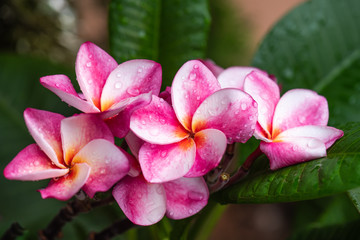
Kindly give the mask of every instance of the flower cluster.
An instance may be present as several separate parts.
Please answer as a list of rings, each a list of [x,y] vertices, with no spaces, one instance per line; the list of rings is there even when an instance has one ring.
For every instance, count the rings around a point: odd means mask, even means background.
[[[258,69],[250,67],[232,67],[224,70],[209,61],[197,60],[188,61],[178,70],[171,87],[160,93],[162,74],[161,65],[151,60],[132,60],[119,64],[107,53],[92,43],[86,42],[80,47],[76,61],[76,76],[82,93],[77,93],[66,75],[56,75],[41,77],[40,83],[60,97],[65,102],[83,112],[71,117],[36,109],[26,109],[24,113],[25,122],[36,143],[24,148],[7,166],[4,171],[5,178],[20,180],[34,180],[51,179],[49,185],[39,191],[42,197],[68,200],[82,189],[91,198],[98,192],[112,191],[113,196],[126,216],[134,223],[140,225],[151,225],[161,220],[164,215],[173,219],[182,219],[197,213],[208,203],[209,191],[203,176],[219,165],[227,145],[236,142],[244,143],[253,136],[261,140],[260,149],[269,157],[271,170],[325,156],[328,148],[343,135],[343,131],[327,126],[328,108],[326,99],[313,91],[302,89],[291,90],[280,97],[280,90],[275,78]],[[124,138],[131,150],[131,154],[114,144],[114,137]]]

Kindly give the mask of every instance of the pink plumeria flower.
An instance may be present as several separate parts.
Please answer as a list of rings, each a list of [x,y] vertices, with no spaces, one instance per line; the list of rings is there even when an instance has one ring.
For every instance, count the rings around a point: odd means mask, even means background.
[[[183,177],[196,177],[204,175],[219,164],[226,147],[226,143],[241,142],[246,142],[252,135],[255,129],[257,110],[256,102],[247,94],[237,89],[221,89],[219,83],[211,71],[198,60],[192,60],[184,64],[177,73],[172,84],[171,91],[172,106],[163,99],[153,95],[152,100],[150,104],[134,112],[131,118],[130,127],[135,134],[146,142],[139,151],[139,160],[144,177],[148,182],[164,182]]]
[[[103,121],[93,114],[82,114],[77,116],[66,118],[62,115],[45,111],[27,108],[24,113],[25,122],[30,132],[37,144],[31,144],[24,149],[8,164],[4,170],[4,176],[9,179],[17,180],[32,181],[47,179],[52,179],[46,188],[39,190],[41,194],[42,198],[55,198],[61,200],[68,200],[81,189],[92,198],[96,192],[109,190],[112,186],[127,174],[129,170],[129,163],[127,157],[119,148],[114,145],[114,138],[110,130]]]
[[[153,61],[147,60],[132,60],[119,64],[108,54],[96,45],[90,42],[85,42],[81,46],[77,55],[75,70],[82,94],[78,94],[75,90],[69,78],[64,75],[54,75],[42,77],[40,81],[42,85],[50,90],[60,97],[63,101],[85,113],[99,113],[111,129],[114,135],[120,138],[124,137],[127,133],[129,129],[129,121],[131,113],[136,109],[149,103],[151,99],[151,94],[158,95],[160,91],[162,74],[161,69],[161,65]]]
[[[161,220],[165,214],[168,218],[175,219],[182,219],[193,215],[200,211],[208,203],[209,193],[206,183],[202,177],[192,178],[181,178],[164,183],[150,183],[145,180],[140,171],[138,175],[127,176],[115,185],[113,192],[113,196],[129,220],[138,225],[151,225]],[[139,139],[130,131],[126,138],[127,143],[135,156],[138,156],[138,152],[143,142]]]
[[[335,128],[327,126],[329,114],[327,100],[322,96],[311,90],[301,89],[294,89],[287,92],[280,98],[280,91],[278,85],[263,72],[257,71],[253,71],[245,78],[243,87],[244,91],[250,94],[258,104],[258,121],[254,135],[258,139],[262,140],[260,144],[260,150],[267,155],[270,161],[270,168],[273,170],[306,161],[326,156],[326,151],[335,141],[343,136],[343,132]]]

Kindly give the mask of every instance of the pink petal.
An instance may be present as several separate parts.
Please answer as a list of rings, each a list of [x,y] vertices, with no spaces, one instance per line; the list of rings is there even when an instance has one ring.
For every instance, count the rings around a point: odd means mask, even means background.
[[[178,142],[187,137],[190,134],[180,125],[172,108],[165,100],[154,95],[153,94],[151,104],[137,110],[132,114],[130,124],[130,129],[139,137],[148,142],[156,144],[168,144]]]
[[[115,186],[113,190],[113,195],[119,206],[129,220],[136,224],[145,226],[154,224],[162,219],[166,211],[166,200],[165,191],[162,185],[163,184],[147,183],[141,174],[140,176],[135,178],[127,176],[123,179],[117,184]]]
[[[35,144],[31,144],[17,154],[15,158],[5,167],[4,172],[4,176],[8,179],[14,180],[33,181],[58,177],[62,176],[68,173],[69,169],[62,169],[55,166],[52,162],[39,147]]]
[[[172,84],[171,91],[172,102],[176,115],[180,122],[187,130],[191,130],[191,123],[193,115],[196,110],[199,106],[203,100],[216,91],[220,89],[220,86],[214,75],[212,73],[204,64],[197,60],[192,60],[187,62],[180,68],[175,77]]]
[[[237,89],[221,89],[205,99],[194,114],[192,125],[193,132],[197,132],[204,129],[212,128],[217,129],[225,133],[229,143],[236,142],[246,142],[253,134],[257,118],[257,103],[246,93]]]
[[[76,116],[75,116],[64,119],[61,123],[62,144],[64,155],[65,162],[67,165],[71,165],[71,160],[79,151],[82,148],[91,141],[95,139],[105,139],[113,143],[114,139],[112,133],[106,125],[97,115],[93,114],[81,114]]]
[[[205,129],[195,134],[194,138],[196,145],[196,156],[195,161],[192,167],[189,171],[184,177],[195,177],[202,176],[209,172],[209,171],[217,166],[220,162],[225,151],[227,143],[225,134],[219,130],[213,129]]]
[[[213,73],[215,77],[218,77],[220,73],[224,71],[224,69],[223,68],[215,64],[216,63],[209,59],[202,60],[204,59],[199,59],[199,61],[200,61]]]
[[[91,103],[79,97],[79,96],[76,92],[70,80],[67,76],[63,75],[53,75],[51,76],[47,76],[40,78],[40,83],[46,88],[53,92],[65,102],[70,105],[84,112],[99,112],[99,109],[98,109]]]
[[[64,200],[64,201],[69,199],[77,193],[82,187],[85,183],[89,176],[91,168],[86,163],[76,164],[76,165],[72,166],[71,171],[66,175],[58,179],[54,178],[54,179],[50,181],[49,185],[44,189],[39,190],[43,199],[48,198],[55,198],[59,200]]]
[[[278,133],[290,128],[307,125],[315,125],[326,126],[328,121],[328,116],[329,116],[327,100],[322,96],[313,91],[305,89],[294,89],[285,93],[281,98],[275,110],[273,121],[273,125],[272,136],[275,137]]]
[[[267,75],[267,73],[261,70],[254,67],[234,66],[235,67],[230,67],[226,69],[218,76],[218,80],[221,86],[221,88],[236,88],[238,89],[243,90],[245,77],[250,73],[255,70],[265,74]]]
[[[103,139],[95,139],[90,142],[81,149],[74,157],[71,164],[85,163],[90,166],[91,170],[89,177],[82,189],[92,198],[96,192],[104,192],[110,189],[111,187],[128,173],[130,169],[129,162],[126,155],[113,144],[113,143]]]
[[[121,64],[110,74],[104,87],[101,97],[101,110],[104,111],[110,108],[114,104],[127,98],[137,96],[140,94],[152,92],[153,95],[158,95],[160,91],[162,79],[162,72],[160,64],[150,60],[137,59],[128,61]]]
[[[181,141],[181,142],[172,144],[164,145],[153,145],[148,143],[144,143],[140,150],[139,155],[139,162],[144,176],[147,181],[155,183],[156,182],[164,182],[176,179],[184,176],[190,169],[194,163],[195,159],[196,152],[196,148],[194,140],[189,138]]]
[[[108,54],[103,50],[94,44],[90,42],[84,42],[81,46],[77,55],[76,64],[75,68],[78,82],[83,93],[85,97],[88,101],[93,103],[98,109],[101,109],[100,102],[101,95],[106,81],[109,75],[118,65],[114,59]]]
[[[146,93],[140,95],[136,97],[130,98],[129,99],[125,108],[121,111],[114,117],[109,118],[105,120],[106,124],[107,124],[114,135],[115,136],[119,138],[122,138],[126,136],[130,129],[130,120],[132,113],[138,109],[143,107],[149,104],[150,103],[152,98],[151,93]],[[111,111],[114,112],[115,110]]]
[[[138,137],[131,131],[129,131],[125,138],[126,142],[130,149],[132,154],[137,158],[138,158],[138,154],[141,147],[144,143],[144,141]]]
[[[60,123],[65,117],[59,114],[46,111],[28,108],[24,112],[24,116],[25,122],[30,133],[36,142],[39,146],[51,160],[55,164],[60,168],[65,168],[63,158],[61,142],[60,127]]]
[[[267,73],[256,71],[252,71],[245,79],[244,87],[244,91],[251,95],[258,105],[258,122],[262,128],[261,132],[257,131],[257,135],[266,135],[263,137],[270,137],[272,125],[272,121],[275,109],[276,106],[280,98],[280,90],[278,85],[273,80],[268,77]]]
[[[335,141],[343,136],[343,131],[340,130],[332,127],[324,126],[320,126],[308,125],[306,126],[302,126],[289,129],[285,130],[285,131],[280,133],[276,138],[276,140],[284,138],[305,137],[309,137],[314,138],[319,140],[325,144],[326,148],[329,148]]]
[[[326,155],[326,149],[325,144],[321,141],[315,138],[303,137],[298,137],[296,138],[282,138],[281,141],[271,142],[260,142],[260,148],[262,152],[264,152],[270,161],[270,168],[273,170],[284,167],[307,161],[318,158],[325,157]]]
[[[203,178],[180,178],[173,181],[163,183],[166,193],[166,200],[167,210],[166,214],[168,218],[175,219],[181,219],[189,217],[197,213],[206,206],[209,196],[209,192],[206,184]]]
[[[167,86],[165,90],[159,94],[159,97],[163,99],[168,103],[170,104],[168,105],[172,105],[171,98],[171,87],[169,87]]]

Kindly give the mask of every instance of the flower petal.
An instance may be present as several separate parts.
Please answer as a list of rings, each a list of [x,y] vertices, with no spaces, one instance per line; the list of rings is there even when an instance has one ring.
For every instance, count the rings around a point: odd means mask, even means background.
[[[144,141],[137,136],[131,131],[129,131],[125,138],[127,145],[128,145],[131,152],[137,159],[138,157],[139,151],[141,147],[144,143]]]
[[[130,128],[137,136],[150,143],[159,144],[168,144],[181,141],[182,139],[186,138],[189,134],[179,123],[173,110],[171,106],[163,99],[153,95],[151,103],[144,107],[137,110],[132,114],[130,122]]]
[[[246,142],[251,137],[254,132],[255,126],[257,119],[257,103],[246,93],[237,89],[232,89],[221,89],[210,96],[199,106],[194,115],[192,124],[193,132],[197,132],[204,129],[213,128],[222,131],[228,139],[228,143],[232,143],[233,141],[240,142]]]
[[[114,135],[115,136],[119,138],[122,138],[126,136],[130,129],[130,118],[132,114],[134,111],[147,105],[151,102],[152,97],[151,93],[146,93],[132,98],[128,98],[127,104],[125,108],[118,113],[115,117],[111,117],[105,120],[106,124],[107,124]],[[115,109],[110,112],[115,113]]]
[[[294,89],[287,92],[283,95],[279,101],[274,114],[273,121],[273,125],[272,136],[275,137],[278,133],[290,128],[307,125],[315,125],[326,126],[328,121],[329,114],[327,101],[324,97],[319,95],[315,92],[311,90],[303,89]]]
[[[165,101],[169,103],[169,105],[172,105],[171,98],[171,87],[169,87],[167,86],[165,90],[163,92],[159,93],[159,97],[165,100]]]
[[[74,157],[71,164],[73,166],[79,163],[85,163],[90,166],[91,170],[89,177],[82,189],[92,198],[96,192],[104,192],[110,189],[111,187],[128,173],[130,169],[129,162],[126,155],[116,147],[113,143],[103,139],[95,139],[90,142],[81,149]]]
[[[262,152],[264,152],[270,161],[270,168],[273,170],[284,167],[326,156],[326,149],[325,144],[321,141],[315,138],[307,137],[298,137],[294,138],[282,138],[281,141],[271,142],[260,142],[260,148]]]
[[[164,182],[176,179],[184,176],[190,169],[194,163],[195,159],[196,152],[196,148],[194,140],[189,138],[181,141],[181,142],[172,144],[164,145],[156,145],[145,143],[141,148],[139,154],[139,162],[144,176],[147,181],[155,183],[156,182]]]
[[[50,75],[52,76],[47,76],[40,78],[40,83],[46,88],[53,92],[59,97],[61,98],[61,100],[74,107],[84,112],[99,112],[99,109],[97,108],[91,103],[79,97],[79,96],[76,92],[70,80],[67,76],[63,75]]]
[[[343,131],[340,130],[332,127],[324,126],[320,126],[308,125],[306,126],[302,126],[289,129],[286,130],[278,135],[276,139],[288,138],[301,137],[309,137],[314,138],[319,140],[325,144],[326,148],[329,148],[335,141],[343,136]]]
[[[175,77],[172,84],[171,90],[171,94],[172,102],[176,115],[180,122],[187,130],[191,130],[191,123],[193,115],[196,110],[203,100],[216,91],[220,89],[220,85],[215,77],[212,73],[204,64],[197,60],[192,60],[187,62],[180,68]]]
[[[278,85],[273,80],[268,77],[267,73],[260,72],[256,71],[252,71],[245,79],[244,87],[244,91],[251,95],[258,105],[258,122],[262,128],[261,132],[257,131],[258,136],[262,134],[266,137],[270,137],[272,126],[272,122],[275,108],[280,98],[280,90]]]
[[[46,111],[28,108],[24,112],[24,116],[25,122],[30,133],[36,142],[39,146],[51,160],[55,164],[60,168],[65,168],[63,158],[62,148],[61,144],[60,125],[61,122],[65,117],[59,114]]]
[[[220,73],[224,71],[224,69],[223,68],[215,64],[215,62],[210,59],[204,59],[206,60],[200,59],[198,60],[200,61],[213,73],[215,77],[218,77]]]
[[[5,167],[4,172],[4,176],[8,179],[14,180],[33,181],[58,177],[62,176],[68,173],[69,169],[66,168],[64,169],[56,167],[52,162],[40,148],[35,144],[31,144],[18,153],[14,159]]]
[[[186,218],[193,215],[197,213],[206,206],[209,197],[209,193],[208,188],[203,178],[180,178],[173,181],[163,183],[166,193],[166,201],[167,209],[166,214],[168,218],[175,219],[181,219]]]
[[[129,220],[136,224],[145,226],[154,224],[162,219],[166,211],[166,200],[165,191],[162,184],[150,183],[146,182],[142,175],[136,177],[126,177],[116,184],[113,190],[113,195],[119,206]]]
[[[39,190],[43,199],[48,198],[54,198],[65,201],[69,199],[73,196],[80,190],[87,180],[89,176],[91,168],[85,163],[80,163],[82,164],[77,164],[72,167],[70,173],[58,179],[54,179],[50,181],[49,185],[44,189]]]
[[[222,72],[221,73],[217,78],[221,86],[221,88],[236,88],[242,90],[243,90],[244,86],[244,81],[246,76],[253,71],[258,71],[267,75],[267,73],[261,70],[254,67],[237,66],[233,66],[226,69]]]
[[[117,62],[108,54],[103,50],[94,44],[90,42],[86,42],[81,45],[77,56],[75,69],[78,82],[83,93],[86,99],[91,102],[100,110],[101,108],[100,104],[100,100],[103,88],[105,84],[106,80],[111,72],[118,66]]]
[[[118,102],[130,97],[138,96],[139,94],[152,92],[153,95],[158,95],[160,91],[162,79],[162,72],[160,64],[150,60],[138,59],[134,60],[127,61],[119,65],[109,76],[104,87],[101,97],[101,110],[104,111],[110,108],[110,107]]]
[[[76,116],[75,116],[64,119],[61,123],[62,144],[65,162],[67,165],[71,165],[71,160],[79,151],[82,148],[91,141],[95,139],[105,139],[113,143],[114,141],[113,135],[105,123],[95,114],[81,114]]]
[[[195,134],[194,138],[196,145],[196,156],[195,161],[192,167],[189,171],[184,177],[197,177],[202,176],[209,172],[210,170],[214,168],[219,164],[226,149],[227,142],[226,137],[224,133],[218,130],[214,129],[205,129]]]

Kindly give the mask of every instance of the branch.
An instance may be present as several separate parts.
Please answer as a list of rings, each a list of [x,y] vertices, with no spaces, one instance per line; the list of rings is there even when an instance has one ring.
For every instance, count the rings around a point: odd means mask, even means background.
[[[105,229],[99,233],[91,233],[88,239],[89,240],[107,240],[112,238],[117,235],[121,234],[125,232],[133,227],[137,226],[128,219],[126,218],[122,220],[119,220],[114,223],[109,227]]]
[[[63,227],[66,223],[71,221],[76,215],[80,213],[87,212],[96,207],[108,205],[114,202],[114,198],[111,196],[100,201],[91,201],[88,199],[82,200],[76,199],[72,201],[68,202],[68,204],[63,208],[58,213],[49,224],[46,229],[39,232],[39,240],[50,240],[54,239],[60,234]]]
[[[15,240],[18,236],[22,236],[24,232],[24,228],[18,223],[16,222],[12,224],[9,229],[5,232],[1,238],[1,240]]]

